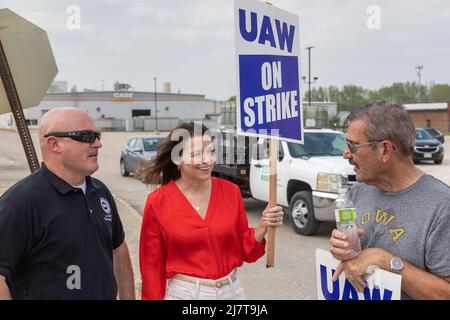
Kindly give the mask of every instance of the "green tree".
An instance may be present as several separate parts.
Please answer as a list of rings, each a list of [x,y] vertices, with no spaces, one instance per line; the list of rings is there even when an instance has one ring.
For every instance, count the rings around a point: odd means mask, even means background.
[[[431,86],[429,94],[429,100],[432,101],[450,101],[450,86],[447,84],[435,84]]]
[[[340,111],[345,110],[350,110],[357,106],[363,105],[368,102],[368,90],[364,89],[364,88],[353,85],[345,85],[340,92],[339,97],[338,103],[338,107]]]
[[[311,101],[327,101],[328,97],[327,89],[323,87],[318,87],[320,88],[313,88],[311,91]],[[307,90],[304,95],[303,101],[309,101],[309,90]]]
[[[393,83],[392,85],[383,87],[377,90],[368,90],[358,86],[352,85],[344,85],[341,90],[336,86],[312,88],[311,93],[311,101],[331,101],[337,103],[339,111],[349,111],[357,106],[363,105],[371,101],[394,99],[404,103],[413,102],[418,102],[419,85],[414,82],[408,82],[404,83]],[[446,84],[437,84],[431,83],[428,87],[424,85],[420,85],[421,101],[450,101],[450,85]],[[304,101],[308,101],[309,97],[307,90],[304,96]]]
[[[336,86],[329,86],[327,92],[328,90],[328,97],[329,101],[338,102],[339,100],[340,95],[340,91],[338,87]]]
[[[394,99],[398,100],[402,102],[412,102],[418,100],[419,86],[414,82],[407,82],[405,83],[394,83],[388,87],[383,87],[378,90],[379,99],[385,100],[386,99]],[[427,90],[426,86],[422,85],[420,86],[421,98],[422,102],[427,100]]]
[[[340,121],[339,117],[335,116],[333,117],[331,117],[328,121],[328,127],[334,129],[336,129],[340,127]]]

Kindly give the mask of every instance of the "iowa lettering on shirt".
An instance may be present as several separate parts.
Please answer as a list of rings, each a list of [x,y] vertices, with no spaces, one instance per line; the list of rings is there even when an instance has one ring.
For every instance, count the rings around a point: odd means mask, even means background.
[[[405,231],[403,227],[394,228],[390,228],[391,224],[396,218],[394,214],[386,212],[386,211],[378,209],[375,214],[368,212],[364,213],[361,217],[360,222],[361,225],[364,225],[368,223],[375,223],[380,224],[386,226],[389,233],[393,242],[395,242],[405,234]]]

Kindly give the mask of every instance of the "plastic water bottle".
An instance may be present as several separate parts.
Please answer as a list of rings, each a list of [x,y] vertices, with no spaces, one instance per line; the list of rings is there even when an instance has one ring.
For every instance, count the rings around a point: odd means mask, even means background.
[[[341,188],[343,189],[338,189],[339,196],[336,200],[335,205],[336,205],[335,214],[337,229],[347,235],[350,247],[348,248],[352,250],[351,256],[355,258],[361,250],[360,240],[357,233],[356,215],[356,211],[351,200],[348,197],[346,188]]]

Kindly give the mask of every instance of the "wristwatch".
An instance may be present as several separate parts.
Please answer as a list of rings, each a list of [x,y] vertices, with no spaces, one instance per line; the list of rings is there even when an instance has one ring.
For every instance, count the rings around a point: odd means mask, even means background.
[[[390,271],[397,274],[400,274],[404,267],[404,264],[402,259],[398,257],[393,257],[390,261]]]

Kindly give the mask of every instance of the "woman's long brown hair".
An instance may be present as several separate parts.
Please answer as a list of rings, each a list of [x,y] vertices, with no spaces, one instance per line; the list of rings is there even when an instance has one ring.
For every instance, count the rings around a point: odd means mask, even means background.
[[[179,131],[189,132],[190,137],[194,137],[196,126],[199,130],[200,124],[190,123],[183,122],[171,131],[164,141],[158,145],[157,154],[153,159],[143,161],[138,167],[136,175],[140,177],[144,183],[151,184],[165,185],[172,180],[176,180],[180,178],[180,172],[176,164],[173,162],[171,157],[173,148],[180,143],[181,137],[177,134],[178,140],[174,135],[175,132]],[[208,128],[202,124],[201,127],[201,134],[204,135]]]

